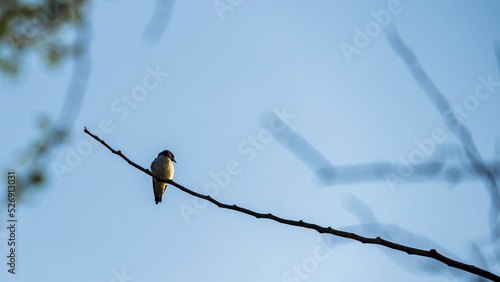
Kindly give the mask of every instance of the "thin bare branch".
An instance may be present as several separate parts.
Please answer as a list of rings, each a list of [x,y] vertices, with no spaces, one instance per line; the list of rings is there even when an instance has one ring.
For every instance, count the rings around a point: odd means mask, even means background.
[[[357,234],[335,229],[331,227],[323,227],[309,222],[291,220],[279,217],[269,213],[260,213],[235,205],[224,204],[216,200],[210,196],[201,194],[193,191],[169,179],[162,179],[152,174],[151,171],[140,166],[129,159],[119,150],[115,150],[104,141],[84,128],[84,132],[102,144],[113,153],[121,157],[131,165],[154,178],[160,181],[168,183],[176,187],[182,191],[196,197],[210,202],[220,208],[232,210],[259,218],[266,218],[283,224],[315,230],[322,234],[330,234],[341,237],[358,241],[365,244],[372,244],[382,246],[410,254],[434,259],[454,268],[460,269],[494,281],[500,281],[500,277],[486,270],[477,267],[473,265],[466,264],[443,255],[434,249],[426,250],[410,247],[389,241],[383,239],[379,237],[373,238],[364,237]]]

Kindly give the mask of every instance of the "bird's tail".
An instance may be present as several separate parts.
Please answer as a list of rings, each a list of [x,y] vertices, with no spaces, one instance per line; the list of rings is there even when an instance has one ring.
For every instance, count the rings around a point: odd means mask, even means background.
[[[156,204],[157,204],[162,201],[162,196],[155,196],[155,198]]]

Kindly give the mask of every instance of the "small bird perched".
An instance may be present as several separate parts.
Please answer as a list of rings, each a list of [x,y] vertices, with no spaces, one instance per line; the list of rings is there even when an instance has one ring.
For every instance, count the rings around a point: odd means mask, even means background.
[[[162,179],[172,179],[174,174],[174,167],[172,162],[176,162],[175,158],[172,152],[168,151],[169,150],[165,150],[158,154],[158,156],[154,160],[151,165],[151,172],[156,176]],[[166,188],[167,183],[158,181],[153,177],[153,190],[155,197],[156,204],[162,201],[162,197]]]

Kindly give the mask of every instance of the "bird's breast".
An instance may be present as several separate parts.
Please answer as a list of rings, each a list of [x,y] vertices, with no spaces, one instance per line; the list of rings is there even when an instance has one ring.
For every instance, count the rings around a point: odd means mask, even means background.
[[[167,157],[160,156],[155,159],[151,165],[151,169],[152,173],[161,178],[168,179],[172,179],[173,177],[174,172],[174,168],[172,163],[170,159],[166,158]]]

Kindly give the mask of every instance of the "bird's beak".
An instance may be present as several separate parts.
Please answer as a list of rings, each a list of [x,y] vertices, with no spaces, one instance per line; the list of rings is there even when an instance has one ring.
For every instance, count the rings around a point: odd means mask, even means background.
[[[175,159],[171,159],[171,161],[176,163],[176,160]]]

